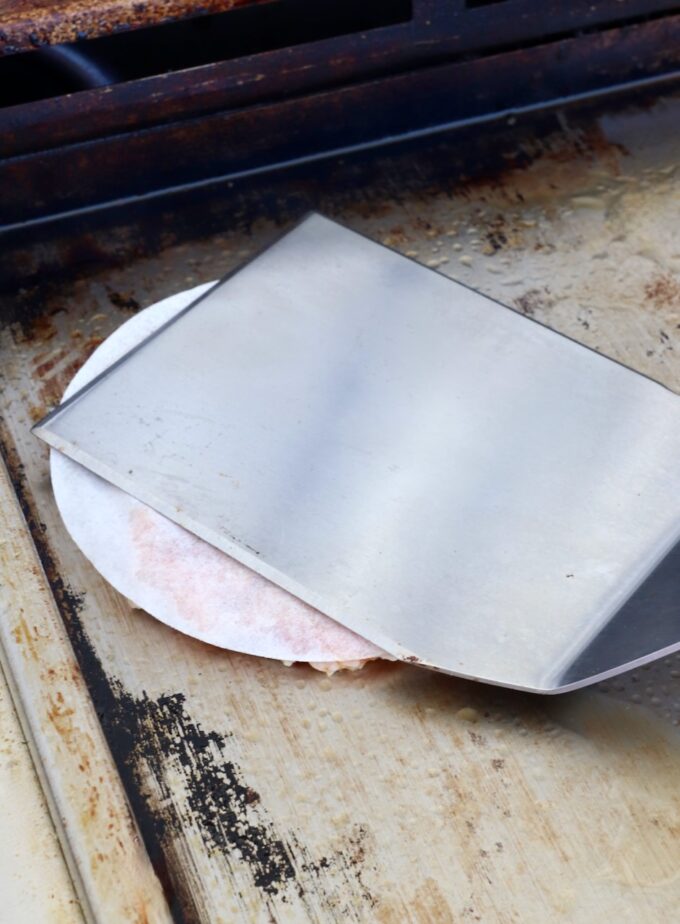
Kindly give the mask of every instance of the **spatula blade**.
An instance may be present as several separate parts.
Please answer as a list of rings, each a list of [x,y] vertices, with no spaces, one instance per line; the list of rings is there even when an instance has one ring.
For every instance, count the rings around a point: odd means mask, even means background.
[[[319,215],[312,215],[46,417],[34,430],[46,442],[397,657],[451,673],[517,688],[549,692],[578,687],[680,647],[680,398],[662,386]]]

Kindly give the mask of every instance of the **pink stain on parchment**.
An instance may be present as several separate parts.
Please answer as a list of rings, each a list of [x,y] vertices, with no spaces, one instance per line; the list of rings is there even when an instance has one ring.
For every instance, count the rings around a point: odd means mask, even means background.
[[[132,536],[137,556],[136,578],[168,595],[181,619],[203,636],[212,635],[218,645],[221,628],[225,637],[239,635],[240,647],[250,638],[274,637],[280,644],[286,660],[308,660],[311,652],[323,650],[328,660],[347,660],[378,657],[383,653],[371,643],[345,628],[196,536],[141,503],[130,514]]]

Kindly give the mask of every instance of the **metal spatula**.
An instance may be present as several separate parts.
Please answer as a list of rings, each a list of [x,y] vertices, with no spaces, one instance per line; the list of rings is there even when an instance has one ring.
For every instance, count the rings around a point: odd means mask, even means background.
[[[579,687],[680,647],[680,398],[650,380],[316,214],[236,272],[38,424],[34,431],[48,443],[338,621],[400,658],[454,674],[527,690],[553,692]]]

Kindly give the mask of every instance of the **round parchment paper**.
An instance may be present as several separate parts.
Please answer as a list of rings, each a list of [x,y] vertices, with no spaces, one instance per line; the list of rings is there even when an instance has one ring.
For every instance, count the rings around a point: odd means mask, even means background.
[[[366,659],[385,656],[381,650],[273,584],[64,455],[51,452],[51,474],[57,504],[68,531],[88,559],[107,581],[136,605],[177,630],[219,647],[286,661],[321,662],[319,668],[350,667]],[[131,318],[102,343],[72,380],[63,398],[75,392],[214,284],[209,283],[164,299]]]

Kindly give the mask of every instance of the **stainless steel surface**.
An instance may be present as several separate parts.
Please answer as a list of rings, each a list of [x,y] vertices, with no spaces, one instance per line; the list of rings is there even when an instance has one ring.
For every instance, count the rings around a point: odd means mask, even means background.
[[[455,674],[524,689],[550,692],[576,687],[680,647],[680,591],[675,547],[680,535],[680,398],[655,383],[320,216],[312,216],[43,421],[36,430],[48,443],[395,655]]]

